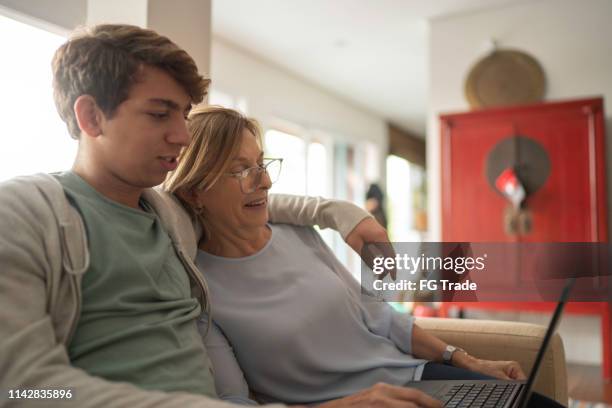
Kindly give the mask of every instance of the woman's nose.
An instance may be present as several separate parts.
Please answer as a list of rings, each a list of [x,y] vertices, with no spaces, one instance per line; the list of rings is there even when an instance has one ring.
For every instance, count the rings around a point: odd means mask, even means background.
[[[268,170],[262,170],[260,183],[259,188],[262,188],[267,190],[270,189],[272,184],[271,179],[267,171]]]

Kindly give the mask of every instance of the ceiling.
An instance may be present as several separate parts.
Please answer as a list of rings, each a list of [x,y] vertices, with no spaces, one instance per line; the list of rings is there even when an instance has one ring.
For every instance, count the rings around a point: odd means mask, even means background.
[[[422,136],[425,134],[428,77],[427,70],[427,20],[451,15],[504,6],[521,0],[262,0],[213,0],[213,29],[214,35],[238,46],[358,106],[366,109],[405,129]]]

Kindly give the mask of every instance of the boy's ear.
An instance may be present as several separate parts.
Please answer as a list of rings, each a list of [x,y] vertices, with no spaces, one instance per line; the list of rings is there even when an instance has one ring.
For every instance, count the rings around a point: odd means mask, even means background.
[[[80,95],[75,101],[73,107],[78,124],[81,132],[87,136],[96,137],[102,134],[102,123],[104,116],[93,97],[89,95]]]

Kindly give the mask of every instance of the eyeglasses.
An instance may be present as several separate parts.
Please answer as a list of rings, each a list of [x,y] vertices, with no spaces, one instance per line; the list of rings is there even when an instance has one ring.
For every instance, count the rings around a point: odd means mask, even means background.
[[[283,158],[277,158],[273,159],[269,158],[264,160],[264,164],[256,166],[237,172],[231,173],[227,173],[227,175],[238,178],[242,193],[247,194],[254,193],[261,184],[263,172],[265,172],[269,178],[271,183],[277,182],[282,166]]]

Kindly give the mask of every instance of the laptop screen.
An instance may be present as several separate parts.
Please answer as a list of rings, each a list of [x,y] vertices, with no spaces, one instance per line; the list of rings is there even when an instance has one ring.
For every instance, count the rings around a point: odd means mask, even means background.
[[[564,287],[548,328],[541,346],[536,357],[532,370],[526,383],[522,390],[519,402],[518,407],[522,408],[526,408],[530,397],[532,388],[536,378],[545,353],[557,327],[561,315],[570,293],[572,287],[576,279],[572,277],[568,279]]]

